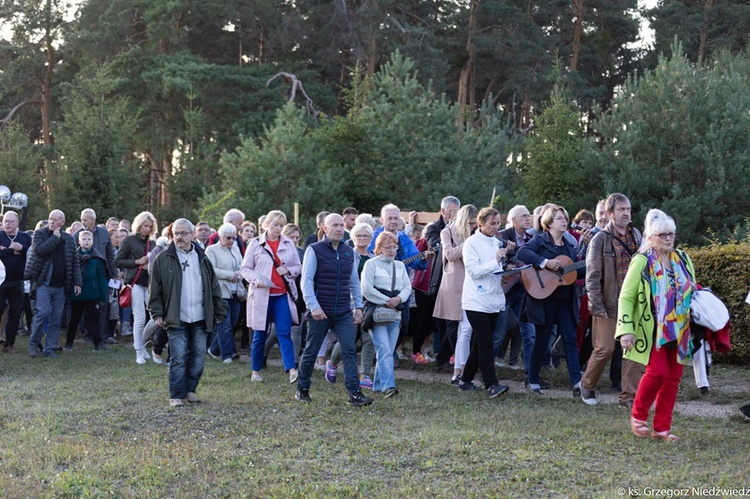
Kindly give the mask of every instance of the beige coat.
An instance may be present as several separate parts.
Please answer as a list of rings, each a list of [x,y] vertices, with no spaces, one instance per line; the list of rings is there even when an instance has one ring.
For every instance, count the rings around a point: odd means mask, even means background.
[[[232,279],[239,270],[243,260],[243,258],[237,245],[233,243],[230,248],[223,247],[220,242],[207,247],[205,251],[206,256],[212,264],[219,282],[222,294],[222,298],[229,300],[236,291],[237,286],[244,285],[241,281],[233,283]]]
[[[458,235],[453,225],[449,226],[442,230],[440,235],[443,254],[443,277],[437,295],[433,314],[435,318],[460,321],[462,317],[461,299],[465,274],[465,269],[462,256],[463,243],[459,243]]]

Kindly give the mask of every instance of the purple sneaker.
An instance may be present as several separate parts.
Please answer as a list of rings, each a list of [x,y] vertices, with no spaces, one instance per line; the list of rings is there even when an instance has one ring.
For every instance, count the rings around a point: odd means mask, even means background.
[[[337,366],[333,365],[330,360],[326,361],[326,365],[325,378],[329,383],[334,384],[336,383],[337,375]]]
[[[364,389],[373,390],[373,383],[370,377],[364,374],[364,378],[360,379],[360,385],[361,389]]]

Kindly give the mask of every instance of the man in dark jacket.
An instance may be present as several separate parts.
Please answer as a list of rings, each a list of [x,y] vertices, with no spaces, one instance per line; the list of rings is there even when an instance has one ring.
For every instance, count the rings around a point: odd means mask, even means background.
[[[2,314],[6,300],[8,304],[8,318],[5,334],[4,352],[14,353],[14,344],[19,325],[24,303],[24,290],[23,277],[28,251],[31,245],[31,237],[19,229],[19,219],[17,213],[12,211],[6,211],[3,220],[3,231],[0,231],[0,259],[5,266],[6,276],[0,287],[0,314]]]
[[[295,398],[301,402],[310,402],[309,389],[311,385],[311,377],[315,360],[322,343],[329,330],[335,335],[340,345],[344,365],[345,381],[349,394],[349,404],[355,406],[365,406],[372,403],[372,399],[362,394],[358,374],[355,342],[356,334],[356,324],[361,323],[363,309],[361,289],[353,249],[342,242],[344,234],[344,221],[340,214],[330,214],[325,218],[324,225],[325,236],[322,241],[311,244],[306,250],[303,262],[301,283],[304,300],[309,311],[307,341],[300,363],[299,374]],[[354,300],[354,312],[351,305]]]
[[[34,233],[25,268],[24,279],[32,281],[36,286],[36,303],[28,352],[31,357],[36,357],[43,333],[44,323],[49,320],[47,334],[43,352],[47,357],[54,358],[59,347],[60,321],[66,295],[72,290],[75,295],[80,294],[82,283],[79,256],[72,236],[62,230],[65,220],[64,212],[54,209],[48,216],[48,225],[39,229]]]
[[[516,258],[517,251],[534,237],[527,231],[531,228],[531,215],[526,206],[517,205],[509,210],[508,217],[511,222],[512,226],[499,232],[499,237],[509,242],[508,248],[507,259],[511,266],[521,266],[524,262],[519,262]],[[518,335],[507,336],[507,331],[503,334],[498,355],[498,359],[504,359],[507,348],[510,342],[510,353],[509,368],[514,369],[516,365],[520,348],[522,346],[524,363],[527,374],[530,364],[530,359],[535,339],[535,329],[533,324],[518,321]],[[521,317],[521,311],[522,303],[526,293],[520,279],[520,274],[515,274],[503,285],[506,290],[506,309],[511,310],[517,319]],[[519,337],[522,341],[520,346],[518,341]]]
[[[167,330],[170,348],[169,386],[171,407],[183,406],[185,402],[200,403],[196,390],[204,368],[207,345],[207,337],[212,331],[214,326],[225,319],[228,312],[226,304],[221,295],[221,290],[212,265],[201,248],[192,242],[196,228],[189,220],[182,218],[173,222],[172,231],[175,240],[167,249],[158,254],[152,266],[149,284],[149,308],[157,327]]]

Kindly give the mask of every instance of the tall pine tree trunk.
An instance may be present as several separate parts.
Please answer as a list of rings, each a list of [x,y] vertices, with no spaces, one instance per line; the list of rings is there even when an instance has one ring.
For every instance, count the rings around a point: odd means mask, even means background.
[[[707,34],[709,26],[709,13],[715,4],[715,0],[705,0],[703,12],[703,21],[701,28],[699,39],[698,60],[699,65],[703,64],[705,57],[706,48],[707,40]]]
[[[580,48],[582,29],[583,16],[584,4],[584,0],[572,0],[575,11],[576,18],[572,44],[572,51],[570,67],[571,71],[576,71],[578,63]]]
[[[475,48],[474,37],[477,25],[477,16],[480,0],[472,0],[470,6],[468,32],[466,48],[466,60],[460,74],[457,101],[458,102],[456,122],[457,126],[462,126],[465,121],[465,117],[470,105],[473,105],[474,92],[474,88],[468,88],[474,86],[475,64]]]
[[[44,161],[41,167],[40,184],[41,189],[44,194],[50,209],[49,202],[49,180],[51,161],[51,153],[53,146],[53,141],[51,133],[52,93],[52,87],[54,75],[55,59],[55,49],[53,44],[52,17],[52,9],[51,0],[47,0],[45,6],[45,21],[44,44],[46,68],[40,86],[40,90],[41,94],[40,105],[42,124],[42,139],[44,146],[48,149],[49,153],[45,155]]]

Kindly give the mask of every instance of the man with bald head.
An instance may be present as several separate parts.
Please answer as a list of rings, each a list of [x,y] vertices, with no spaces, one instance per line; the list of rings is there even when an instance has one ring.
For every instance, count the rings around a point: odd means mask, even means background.
[[[304,300],[309,311],[307,341],[300,364],[297,386],[296,399],[301,402],[310,402],[309,389],[311,385],[311,376],[317,354],[328,331],[332,331],[340,344],[344,365],[346,386],[349,392],[349,405],[358,406],[366,406],[372,403],[372,399],[362,394],[358,374],[356,349],[355,345],[356,333],[356,325],[362,321],[363,304],[358,271],[358,254],[348,245],[342,243],[345,231],[343,217],[338,214],[329,214],[325,219],[323,228],[325,235],[321,241],[312,244],[306,249],[303,261],[301,284]],[[355,304],[352,311],[352,299]]]
[[[8,320],[5,333],[4,351],[8,353],[14,353],[14,344],[24,304],[24,292],[23,277],[28,251],[31,245],[31,237],[19,229],[19,217],[15,211],[6,211],[2,223],[3,229],[0,233],[0,260],[5,265],[6,276],[0,287],[0,316],[3,312],[5,303],[8,302]]]
[[[37,296],[28,351],[31,357],[36,357],[40,346],[45,322],[50,320],[43,352],[45,356],[52,358],[57,356],[61,314],[64,307],[66,294],[73,292],[77,295],[81,292],[82,281],[79,257],[73,237],[62,229],[65,223],[65,214],[59,210],[53,210],[48,216],[48,226],[35,230],[24,273],[24,279],[32,281],[37,290]]]

